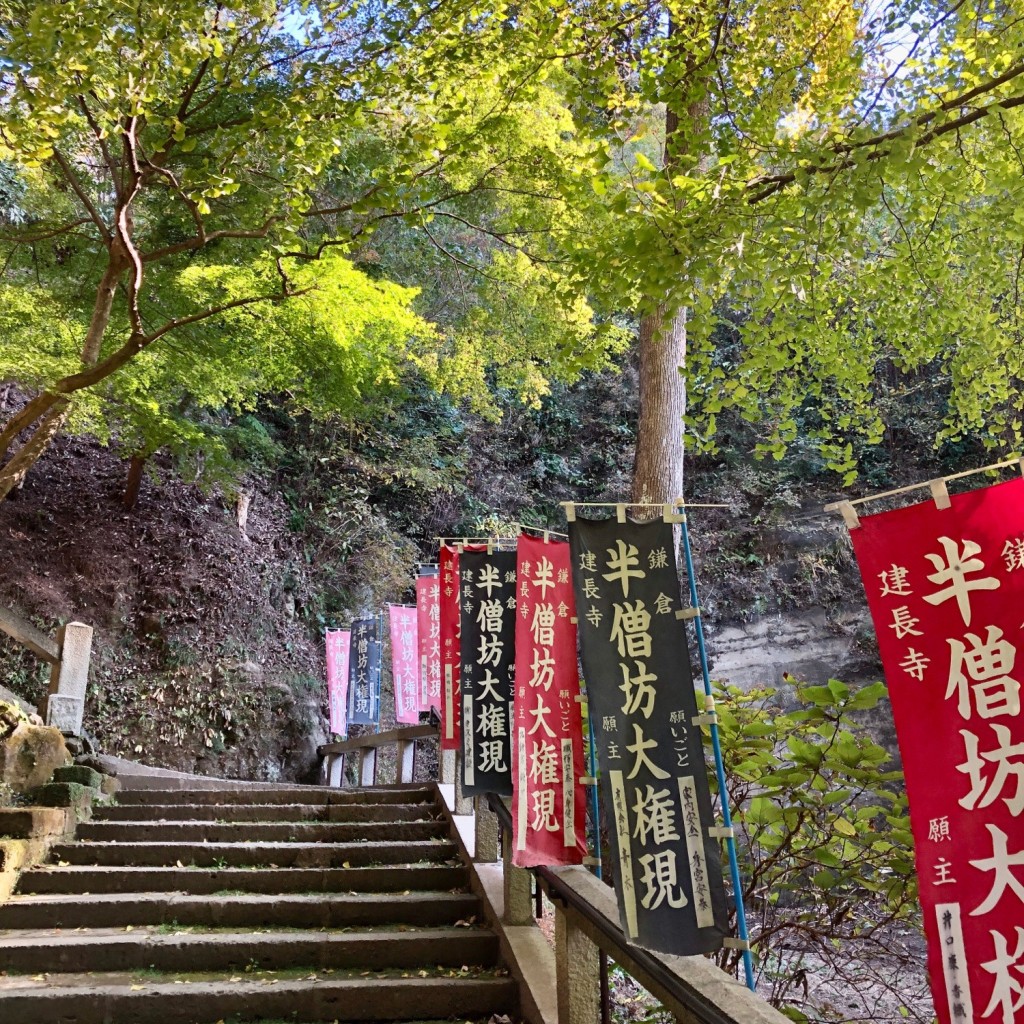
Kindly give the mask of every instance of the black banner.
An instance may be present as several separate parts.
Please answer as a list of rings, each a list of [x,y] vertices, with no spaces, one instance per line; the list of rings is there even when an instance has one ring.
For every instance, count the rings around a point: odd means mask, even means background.
[[[381,658],[380,643],[377,633],[377,618],[357,619],[351,627],[351,633],[348,725],[379,725]]]
[[[714,825],[699,725],[693,725],[698,711],[683,625],[676,614],[682,609],[671,525],[659,520],[642,523],[578,520],[569,526],[582,662],[600,761],[602,790],[615,866],[615,880],[623,929],[630,941],[659,952],[680,955],[705,954],[721,947],[728,920],[717,840],[708,837],[708,828]]]
[[[517,555],[515,551],[475,552],[466,550],[459,557],[461,608],[463,791],[467,796],[488,793],[512,795],[511,754],[511,707],[515,666],[516,586]]]

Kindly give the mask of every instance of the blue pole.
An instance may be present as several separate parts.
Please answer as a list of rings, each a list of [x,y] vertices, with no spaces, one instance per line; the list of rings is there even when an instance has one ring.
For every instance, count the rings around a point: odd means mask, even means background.
[[[734,837],[729,834],[726,839],[736,909],[738,937],[748,945],[743,951],[743,960],[746,983],[751,992],[756,990],[743,897]],[[727,830],[732,828],[731,810],[729,806],[723,760],[717,723],[712,722],[710,729],[724,826]],[[691,604],[693,608],[699,609],[692,554],[686,517],[684,513],[681,524],[681,534],[683,543]],[[713,697],[709,672],[704,633],[700,614],[696,614],[694,621],[705,694],[709,698]]]
[[[589,741],[589,775],[594,781],[590,787],[590,796],[592,817],[594,825],[594,855],[596,859],[595,872],[598,879],[602,879],[599,802],[599,798],[597,786],[597,771],[596,748],[592,721],[588,698],[587,707],[587,718]]]

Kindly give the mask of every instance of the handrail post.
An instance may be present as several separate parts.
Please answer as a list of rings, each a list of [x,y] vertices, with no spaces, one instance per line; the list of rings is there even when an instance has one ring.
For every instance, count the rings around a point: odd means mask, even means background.
[[[375,781],[376,759],[377,751],[375,747],[362,747],[360,750],[360,785],[364,787],[372,787]]]
[[[396,783],[401,784],[413,782],[415,751],[416,744],[414,740],[399,740],[397,744],[396,765]]]
[[[555,961],[558,1015],[558,1024],[597,1024],[601,1009],[600,961],[598,948],[576,924],[572,914],[565,905],[555,901]]]
[[[475,854],[474,859],[479,863],[493,863],[498,861],[499,857],[498,853],[499,831],[497,816],[491,811],[486,797],[477,796],[474,800],[475,806]]]
[[[502,832],[504,904],[503,922],[511,926],[534,924],[531,876],[530,871],[513,865],[512,830],[506,827]]]
[[[334,787],[341,788],[344,783],[345,754],[337,754],[327,756],[327,785]]]

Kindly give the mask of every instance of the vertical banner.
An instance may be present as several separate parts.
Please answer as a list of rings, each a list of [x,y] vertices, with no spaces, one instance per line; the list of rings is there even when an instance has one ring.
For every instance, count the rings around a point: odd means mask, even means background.
[[[439,556],[440,585],[439,600],[439,627],[441,650],[440,666],[441,672],[441,708],[440,745],[442,749],[458,749],[460,744],[459,674],[460,668],[460,649],[459,644],[460,614],[459,548],[442,543]]]
[[[460,553],[484,551],[486,547],[482,545],[452,545],[442,544],[439,557],[440,586],[439,605],[441,656],[441,703],[442,719],[440,733],[441,749],[460,749],[462,705],[460,690],[461,656],[461,614]]]
[[[862,518],[850,532],[879,641],[904,767],[928,949],[929,973],[936,1013],[941,1024],[963,1024],[984,1019],[1003,1024],[1024,1020],[1024,725],[1021,715],[1021,666],[1015,665],[1024,617],[1024,480],[1015,480],[951,497],[951,507],[940,508],[932,501]]]
[[[329,701],[330,729],[333,734],[341,736],[346,735],[347,723],[346,718],[349,675],[350,631],[341,629],[327,629],[326,634],[326,663]]]
[[[416,579],[418,644],[419,648],[420,682],[419,711],[429,712],[432,706],[441,709],[441,652],[439,595],[440,585],[438,575],[421,575]]]
[[[568,542],[550,542],[522,535],[517,546],[516,659],[512,754],[513,790],[513,863],[520,867],[581,864],[586,854],[586,789],[577,782],[584,773],[582,707],[576,699],[580,692],[577,664],[575,606],[571,583],[571,558]]]
[[[379,725],[380,669],[380,645],[377,634],[377,618],[358,619],[352,624],[351,637],[348,725]]]
[[[419,720],[420,691],[417,610],[416,606],[389,605],[389,621],[392,656],[392,674],[395,704],[395,721],[401,724],[416,724]]]
[[[459,558],[462,600],[461,612],[463,771],[463,791],[465,795],[491,794],[512,795],[511,750],[512,678],[515,671],[516,615],[516,553],[512,551],[466,551]]]
[[[624,931],[630,941],[660,952],[679,955],[705,954],[721,947],[728,921],[718,845],[707,832],[714,824],[699,725],[693,724],[698,712],[683,625],[672,526],[660,520],[641,523],[577,519],[569,528],[583,668],[597,740],[604,800],[612,835],[616,888]]]

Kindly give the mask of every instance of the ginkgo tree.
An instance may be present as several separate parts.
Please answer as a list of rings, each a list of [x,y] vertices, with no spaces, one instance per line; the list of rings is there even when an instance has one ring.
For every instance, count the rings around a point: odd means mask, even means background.
[[[575,256],[595,291],[643,314],[640,374],[665,385],[650,394],[653,416],[642,409],[637,453],[661,451],[654,465],[638,467],[633,491],[659,501],[674,497],[681,478],[683,382],[690,385],[689,424],[697,444],[713,448],[717,413],[731,406],[767,428],[761,452],[780,455],[803,429],[817,441],[832,467],[852,478],[856,468],[851,437],[877,441],[883,429],[873,394],[878,368],[941,366],[952,380],[946,435],[971,431],[1009,447],[1020,444],[1020,252],[1024,85],[1024,26],[1018,4],[916,0],[819,0],[781,5],[756,0],[635,4],[633,28],[577,67],[580,95],[588,97],[607,146],[605,166],[593,181],[595,203],[612,212],[598,254],[581,239]],[[714,339],[724,311],[739,354],[723,360]]]

